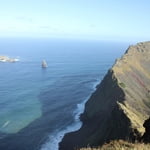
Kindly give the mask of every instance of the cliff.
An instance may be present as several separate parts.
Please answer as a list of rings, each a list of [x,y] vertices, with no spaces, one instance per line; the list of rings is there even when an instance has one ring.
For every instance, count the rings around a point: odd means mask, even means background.
[[[150,114],[150,42],[146,42],[140,43],[134,46],[130,46],[122,57],[116,61],[112,68],[108,71],[106,75],[102,81],[97,87],[96,91],[91,95],[90,99],[86,103],[84,112],[81,116],[82,126],[78,131],[66,134],[59,146],[60,146],[60,150],[72,150],[75,148],[90,146],[96,146],[101,145],[112,140],[122,139],[125,140],[133,140],[140,138],[144,134],[145,130],[143,126],[145,120],[149,118]]]

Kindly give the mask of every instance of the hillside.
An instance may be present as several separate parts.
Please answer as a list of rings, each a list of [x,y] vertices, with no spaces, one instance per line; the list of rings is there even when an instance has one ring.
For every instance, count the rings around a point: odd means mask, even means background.
[[[112,141],[109,143],[104,144],[102,147],[94,148],[82,148],[79,150],[149,150],[150,148],[150,144],[140,143],[133,143],[127,142],[120,140],[118,141]]]
[[[130,46],[122,57],[116,61],[112,68],[108,71],[106,75],[102,81],[97,87],[96,91],[91,95],[90,99],[86,103],[84,112],[81,116],[81,120],[83,123],[82,127],[78,131],[71,133],[67,133],[60,144],[60,150],[73,150],[74,148],[90,146],[96,146],[101,145],[112,140],[120,139],[133,141],[140,138],[144,134],[145,130],[143,126],[145,120],[149,118],[150,114],[150,42],[145,42],[143,43],[139,43],[134,46]]]

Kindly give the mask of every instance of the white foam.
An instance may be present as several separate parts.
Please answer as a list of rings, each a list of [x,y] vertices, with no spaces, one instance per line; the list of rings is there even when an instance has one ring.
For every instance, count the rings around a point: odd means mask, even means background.
[[[21,61],[17,58],[13,60],[16,62]]]
[[[7,121],[3,124],[2,128],[5,128],[7,126],[9,126],[7,125],[11,122],[9,120]]]
[[[86,102],[89,98],[89,95],[82,103],[78,104],[77,103],[77,108],[74,112],[74,121],[75,119],[74,123],[68,126],[63,130],[59,131],[58,130],[56,131],[52,134],[51,135],[46,143],[42,145],[41,150],[58,150],[59,148],[59,142],[61,142],[65,134],[71,132],[75,131],[81,128],[82,124],[82,123],[79,118],[81,113],[83,113],[85,104]],[[96,88],[96,86],[99,82],[99,81],[98,79],[95,83],[94,81],[93,88],[93,92]]]
[[[0,60],[0,62],[6,62],[6,60]]]

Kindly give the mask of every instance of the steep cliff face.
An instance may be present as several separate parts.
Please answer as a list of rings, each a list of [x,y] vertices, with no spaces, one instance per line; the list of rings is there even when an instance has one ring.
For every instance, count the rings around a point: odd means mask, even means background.
[[[126,52],[121,58],[117,60],[112,68],[108,72],[102,81],[100,85],[97,86],[97,89],[86,103],[84,112],[81,116],[81,120],[83,124],[80,130],[65,135],[65,136],[60,144],[60,150],[72,150],[75,148],[89,146],[95,146],[100,145],[111,140],[117,139],[134,140],[142,136],[146,129],[143,126],[144,121],[150,116],[150,42],[146,42],[144,43],[140,43],[134,46],[130,46]]]

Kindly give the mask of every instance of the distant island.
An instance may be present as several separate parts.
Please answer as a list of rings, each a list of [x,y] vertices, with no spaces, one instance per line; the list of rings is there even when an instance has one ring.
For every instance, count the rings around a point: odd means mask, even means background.
[[[116,60],[115,64],[108,71],[101,83],[97,87],[96,91],[92,94],[90,98],[86,103],[84,112],[80,118],[83,123],[82,127],[77,131],[70,133],[66,134],[63,139],[59,144],[59,150],[73,150],[76,148],[89,147],[93,147],[101,146],[107,142],[116,140],[133,141],[143,141],[150,142],[150,86],[150,42],[142,42],[134,46],[130,46],[125,53],[121,58]],[[81,149],[84,150],[93,150],[89,148],[87,149]]]
[[[15,58],[11,58],[7,56],[0,56],[0,62],[11,62],[11,63],[19,61],[19,60]]]

